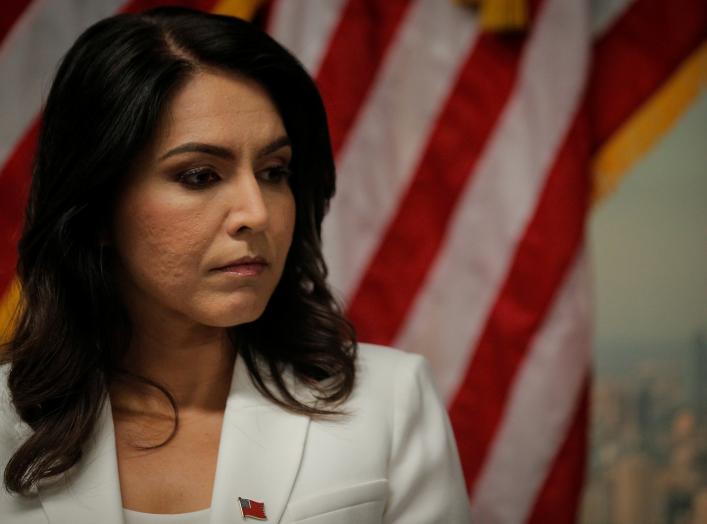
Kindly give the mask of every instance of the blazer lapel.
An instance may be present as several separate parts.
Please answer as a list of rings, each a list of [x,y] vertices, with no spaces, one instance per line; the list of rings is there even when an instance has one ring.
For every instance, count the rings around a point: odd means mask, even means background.
[[[238,358],[235,365],[231,388],[224,415],[211,509],[211,524],[224,524],[242,521],[239,497],[264,503],[267,522],[279,522],[286,506],[299,469],[310,420],[307,416],[289,413],[265,398],[252,384],[243,360]]]
[[[102,524],[123,524],[122,502],[119,481],[114,432],[110,403],[107,399],[103,407],[103,411],[97,423],[97,431],[79,463],[61,479],[54,482],[41,484],[38,490],[40,499],[50,523],[94,524],[98,522]]]

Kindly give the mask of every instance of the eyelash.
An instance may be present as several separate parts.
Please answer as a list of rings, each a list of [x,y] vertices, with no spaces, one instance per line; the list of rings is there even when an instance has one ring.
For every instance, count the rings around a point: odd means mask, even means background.
[[[195,190],[199,190],[207,188],[214,184],[221,178],[216,171],[210,168],[194,168],[178,174],[177,181],[189,189]],[[259,178],[263,178],[262,174],[265,174],[266,176],[263,182],[274,185],[290,178],[293,172],[286,166],[277,165],[263,170],[258,174]],[[190,180],[190,177],[198,177],[202,175],[210,175],[209,180],[201,182]]]
[[[265,169],[260,173],[266,173],[272,178],[274,174],[274,179],[266,180],[264,182],[275,184],[282,182],[283,180],[287,181],[293,174],[290,168],[286,166],[282,165],[278,165]]]
[[[177,179],[178,182],[190,189],[203,189],[215,182],[218,176],[214,170],[209,168],[194,168],[178,174]],[[201,183],[188,180],[190,177],[199,176],[205,174],[211,176],[210,180]]]

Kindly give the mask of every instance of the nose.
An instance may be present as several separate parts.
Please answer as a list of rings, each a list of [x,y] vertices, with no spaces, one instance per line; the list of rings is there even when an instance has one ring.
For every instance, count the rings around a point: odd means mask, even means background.
[[[254,173],[240,173],[230,182],[231,190],[225,195],[228,212],[226,219],[226,226],[228,234],[232,236],[237,236],[247,232],[261,232],[267,229],[269,221],[269,210],[261,187]]]

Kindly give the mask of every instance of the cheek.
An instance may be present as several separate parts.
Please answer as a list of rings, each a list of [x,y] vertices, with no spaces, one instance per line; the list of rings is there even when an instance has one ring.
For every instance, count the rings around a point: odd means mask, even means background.
[[[116,213],[115,234],[115,243],[118,254],[129,276],[138,287],[156,288],[151,291],[168,292],[188,287],[190,275],[197,274],[203,249],[204,236],[200,230],[201,218],[196,210],[186,209],[177,202],[163,199],[152,198],[149,194],[136,198],[131,198],[121,203]]]
[[[292,240],[296,217],[296,210],[294,198],[289,190],[286,194],[280,195],[280,197],[274,206],[272,212],[273,232],[276,239],[278,249],[283,259],[287,256]]]

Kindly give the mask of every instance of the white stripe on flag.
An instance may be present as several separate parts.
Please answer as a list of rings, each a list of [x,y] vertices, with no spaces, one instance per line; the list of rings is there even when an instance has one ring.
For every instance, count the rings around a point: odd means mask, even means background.
[[[471,358],[481,330],[509,269],[517,245],[534,210],[548,172],[578,107],[586,79],[588,54],[587,17],[584,2],[567,2],[563,0],[548,0],[539,14],[537,25],[526,47],[515,91],[480,161],[455,210],[447,237],[438,257],[431,269],[424,287],[418,296],[395,343],[397,347],[424,355],[429,359],[442,395],[448,399],[454,394]]]
[[[0,48],[0,78],[2,82],[2,93],[0,97],[0,167],[4,164],[40,110],[59,61],[82,31],[99,19],[111,14],[121,7],[125,0],[93,0],[89,2],[78,0],[35,0],[17,21]]]
[[[470,12],[449,2],[433,2],[422,0],[411,7],[394,41],[348,140],[344,145],[338,159],[337,194],[323,226],[323,245],[333,287],[347,300],[365,271],[365,266],[380,241],[424,150],[425,144],[477,34],[475,20]]]
[[[529,354],[514,383],[504,416],[477,482],[472,499],[473,521],[497,524],[514,524],[526,521],[557,453],[561,446],[572,421],[584,380],[590,365],[590,325],[591,309],[586,254],[581,251],[568,274],[543,326],[532,343]]]
[[[273,4],[267,31],[299,59],[310,74],[314,75],[318,70],[328,48],[328,44],[331,39],[340,19],[342,11],[347,3],[347,0],[309,0],[305,2],[278,0]]]

